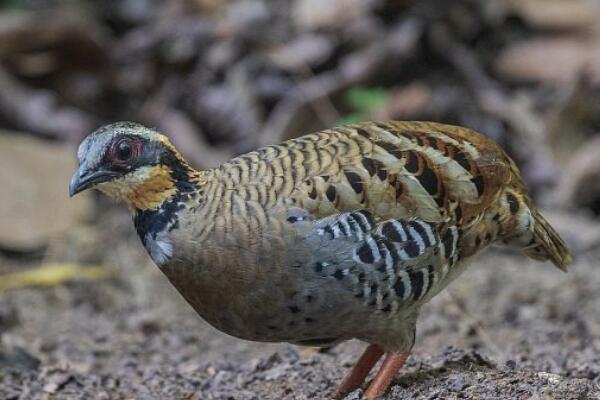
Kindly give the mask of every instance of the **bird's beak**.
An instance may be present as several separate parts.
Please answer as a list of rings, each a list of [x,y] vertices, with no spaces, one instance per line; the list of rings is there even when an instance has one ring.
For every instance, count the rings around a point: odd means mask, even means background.
[[[106,182],[118,176],[117,174],[111,171],[106,171],[102,170],[98,171],[91,171],[83,165],[81,165],[71,179],[69,186],[69,194],[72,198],[74,195],[100,183]]]

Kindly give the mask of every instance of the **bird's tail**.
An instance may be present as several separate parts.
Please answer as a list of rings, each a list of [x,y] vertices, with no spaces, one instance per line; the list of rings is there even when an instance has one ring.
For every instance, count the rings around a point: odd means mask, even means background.
[[[569,264],[573,263],[573,258],[564,241],[550,224],[541,214],[538,210],[532,209],[531,212],[533,221],[533,235],[531,244],[524,248],[524,253],[531,258],[541,261],[549,260],[561,270],[566,271]]]

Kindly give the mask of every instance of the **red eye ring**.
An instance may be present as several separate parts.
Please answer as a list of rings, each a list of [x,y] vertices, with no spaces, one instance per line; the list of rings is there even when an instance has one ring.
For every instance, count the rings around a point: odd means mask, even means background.
[[[140,143],[137,141],[130,138],[124,138],[114,142],[110,149],[109,155],[112,160],[121,163],[130,161],[133,158],[138,156],[140,151]]]

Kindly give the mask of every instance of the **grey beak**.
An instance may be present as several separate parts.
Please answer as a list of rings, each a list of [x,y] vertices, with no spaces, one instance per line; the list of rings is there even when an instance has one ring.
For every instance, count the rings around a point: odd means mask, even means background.
[[[85,171],[82,171],[83,169],[81,165],[75,172],[72,177],[70,181],[69,188],[69,193],[70,197],[74,197],[73,196],[89,187],[86,183],[85,175]]]
[[[81,165],[72,177],[69,186],[69,195],[71,197],[91,187],[103,182],[106,182],[118,176],[115,172],[109,171],[90,171],[83,165]]]

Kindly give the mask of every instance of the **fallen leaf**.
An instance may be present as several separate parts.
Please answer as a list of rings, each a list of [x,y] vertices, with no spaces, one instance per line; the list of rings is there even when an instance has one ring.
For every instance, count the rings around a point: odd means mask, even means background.
[[[556,84],[567,84],[572,82],[584,71],[588,73],[593,81],[600,81],[600,68],[594,67],[600,63],[600,38],[588,38],[577,35],[552,38],[537,38],[514,44],[502,51],[496,60],[495,67],[496,72],[504,78],[515,81],[529,81]]]
[[[424,83],[416,82],[405,86],[392,90],[385,105],[379,109],[375,110],[372,114],[374,120],[403,119],[412,119],[424,113],[431,101],[431,88]]]
[[[52,263],[30,270],[4,274],[0,276],[0,291],[33,286],[42,287],[56,286],[72,280],[95,280],[105,278],[111,276],[113,272],[105,267],[66,263]]]
[[[597,3],[583,0],[508,0],[508,9],[519,16],[527,23],[535,28],[557,30],[581,30],[587,28],[600,18],[600,8]]]
[[[295,25],[301,29],[309,30],[323,28],[328,29],[343,26],[351,21],[366,15],[375,2],[370,0],[300,0],[293,3],[292,15]]]
[[[269,52],[268,56],[272,63],[279,68],[290,71],[303,71],[309,67],[313,68],[325,62],[331,55],[334,49],[333,41],[324,35],[307,34],[301,36],[290,42],[277,47]]]

